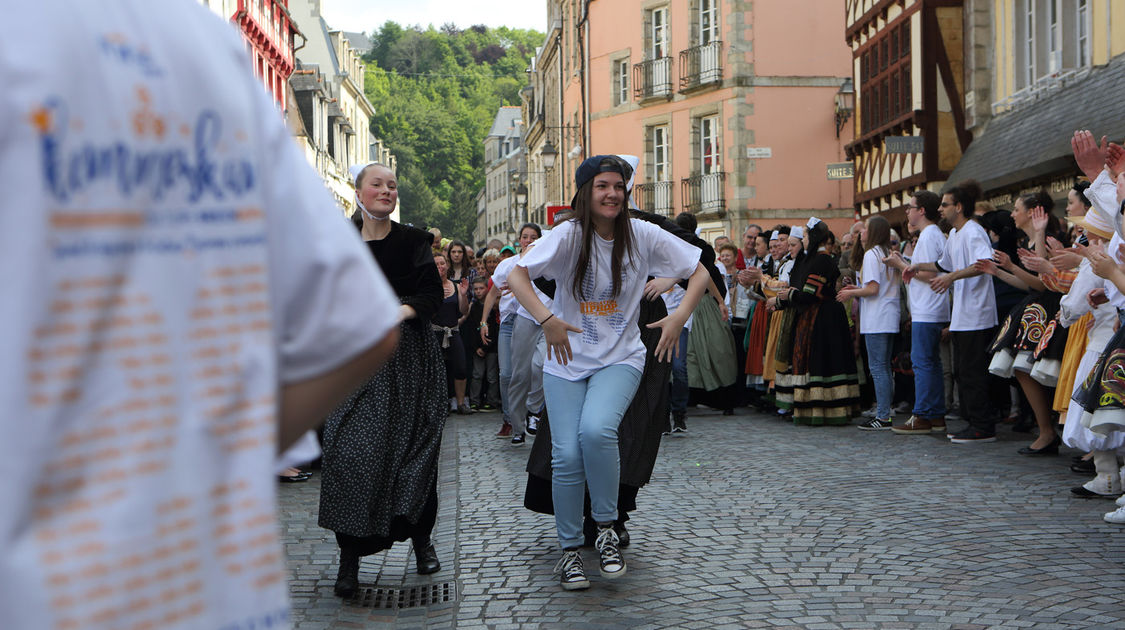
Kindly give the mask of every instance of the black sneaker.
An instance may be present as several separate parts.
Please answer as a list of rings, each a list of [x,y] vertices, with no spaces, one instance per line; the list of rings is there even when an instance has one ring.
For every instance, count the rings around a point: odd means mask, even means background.
[[[949,438],[952,443],[959,444],[986,443],[996,441],[996,437],[994,432],[987,433],[974,428],[971,426],[953,435]]]
[[[560,574],[560,584],[564,590],[578,590],[590,588],[590,583],[584,572],[583,563],[579,550],[566,550],[561,558],[555,566],[554,572]]]
[[[534,436],[536,435],[539,421],[539,416],[536,414],[529,414],[527,417],[526,426],[526,430],[527,434]]]
[[[673,425],[671,433],[687,433],[686,422],[686,415],[681,413],[673,413]]]
[[[858,429],[866,431],[878,431],[889,430],[893,427],[893,422],[889,420],[882,420],[875,418],[868,420],[866,420],[858,425]]]
[[[511,446],[515,447],[519,447],[525,444],[525,434],[517,434],[512,436],[511,441]]]
[[[620,552],[619,545],[619,538],[612,525],[604,527],[599,526],[595,547],[598,551],[600,556],[600,574],[604,577],[610,579],[616,579],[626,574],[626,564]]]

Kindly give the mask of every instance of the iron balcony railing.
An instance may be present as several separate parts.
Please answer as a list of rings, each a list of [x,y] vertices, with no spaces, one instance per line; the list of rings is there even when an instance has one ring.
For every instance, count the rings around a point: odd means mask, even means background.
[[[703,213],[724,211],[726,207],[726,201],[724,196],[726,172],[717,172],[715,173],[698,175],[682,179],[681,184],[683,206],[686,212]]]
[[[639,184],[634,186],[633,193],[634,200],[639,208],[645,211],[671,217],[673,209],[673,182],[669,181]]]
[[[669,56],[641,62],[633,66],[634,96],[638,100],[661,97],[668,97],[672,95],[673,91],[671,66],[673,61]]]
[[[681,52],[679,65],[680,73],[680,90],[684,91],[711,84],[721,83],[723,74],[722,63],[722,41],[714,41],[709,43],[693,47]]]

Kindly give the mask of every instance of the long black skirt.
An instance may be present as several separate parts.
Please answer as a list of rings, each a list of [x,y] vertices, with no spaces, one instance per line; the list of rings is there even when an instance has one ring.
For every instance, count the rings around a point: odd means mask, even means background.
[[[384,539],[364,544],[369,553],[414,535],[434,494],[442,433],[448,410],[445,367],[440,348],[428,325],[423,328],[420,322],[408,321],[400,325],[400,340],[392,357],[382,369],[335,410],[325,423],[322,482],[318,523],[322,527],[350,537]]]

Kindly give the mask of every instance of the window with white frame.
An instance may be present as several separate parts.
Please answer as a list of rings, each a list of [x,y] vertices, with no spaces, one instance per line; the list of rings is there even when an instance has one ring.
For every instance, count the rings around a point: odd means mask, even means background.
[[[1090,65],[1090,0],[1015,0],[1016,10],[1014,27],[1017,89],[1030,88],[1043,81],[1056,78],[1060,75]]]
[[[698,41],[699,45],[705,45],[713,42],[719,40],[719,10],[718,5],[720,0],[700,0],[699,5],[699,27],[700,29]]]
[[[660,125],[652,127],[653,166],[652,171],[652,178],[653,182],[664,182],[670,180],[669,152],[669,130],[667,125]]]
[[[1088,0],[1077,0],[1076,14],[1076,54],[1077,66],[1081,68],[1090,65],[1090,56],[1089,52],[1090,42],[1090,33]]]
[[[701,174],[707,175],[716,173],[720,171],[720,132],[718,116],[708,116],[700,119],[700,145],[698,149],[701,160]]]
[[[666,215],[670,215],[673,209],[673,190],[671,166],[670,127],[666,124],[661,124],[648,127],[647,149],[648,155],[646,156],[648,181],[642,188],[643,202],[646,210]]]
[[[668,11],[667,7],[662,7],[651,10],[651,54],[650,59],[659,59],[668,56]]]
[[[630,60],[626,57],[612,62],[613,104],[615,106],[629,102],[629,88]]]
[[[1035,14],[1034,10],[1035,0],[1023,0],[1026,6],[1023,13],[1025,22],[1024,27],[1022,31],[1024,55],[1023,63],[1025,64],[1024,77],[1025,85],[1030,85],[1034,83],[1035,79],[1035,55],[1034,36]]]
[[[1058,2],[1050,2],[1048,8],[1047,41],[1048,50],[1047,57],[1047,71],[1052,74],[1058,72],[1062,68],[1061,49],[1061,30],[1060,17],[1059,13],[1060,9]]]

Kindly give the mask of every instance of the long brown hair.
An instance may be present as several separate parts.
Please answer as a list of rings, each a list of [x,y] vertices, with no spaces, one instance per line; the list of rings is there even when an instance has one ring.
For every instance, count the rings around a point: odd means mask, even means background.
[[[866,230],[866,234],[861,247],[853,246],[850,257],[852,269],[856,271],[861,271],[864,257],[867,251],[881,245],[886,253],[888,249],[891,229],[889,222],[883,216],[875,215],[868,219]]]
[[[594,178],[590,178],[576,193],[573,205],[573,220],[581,229],[581,241],[577,265],[571,288],[572,294],[580,301],[594,297],[583,294],[582,288],[591,260],[592,240],[595,232],[591,212]],[[620,211],[614,221],[614,239],[611,257],[612,295],[615,299],[619,295],[624,274],[624,260],[627,255],[631,265],[634,257],[635,245],[630,223],[629,200],[629,191],[625,189]]]

